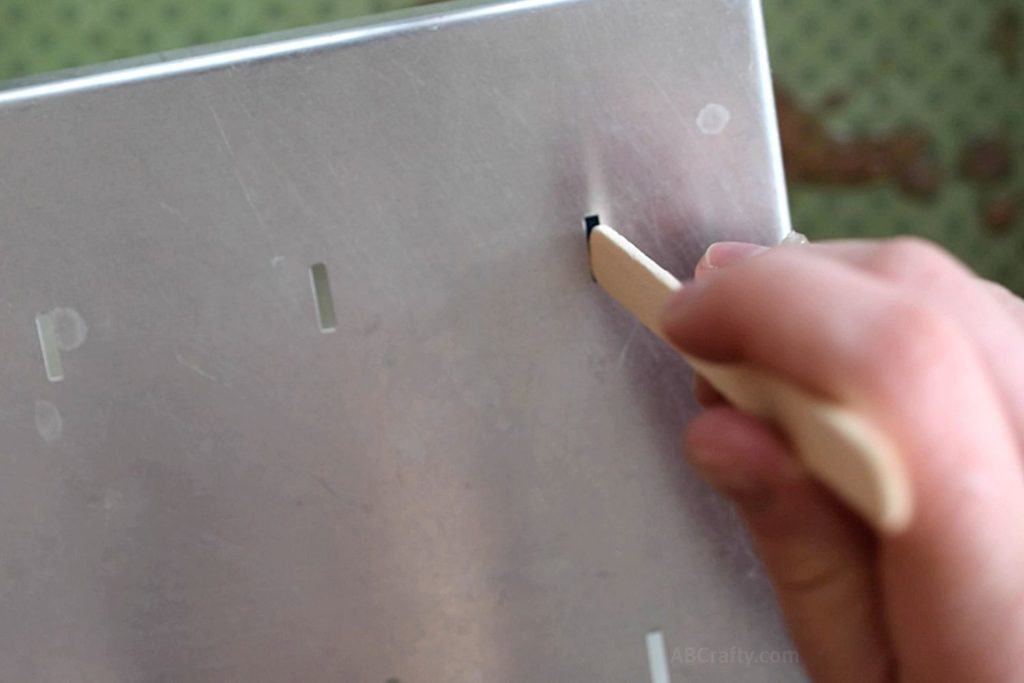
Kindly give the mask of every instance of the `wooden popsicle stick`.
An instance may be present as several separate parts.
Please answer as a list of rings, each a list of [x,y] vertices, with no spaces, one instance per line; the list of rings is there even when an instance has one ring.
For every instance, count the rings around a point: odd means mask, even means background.
[[[907,527],[913,514],[913,500],[908,476],[892,440],[862,416],[843,406],[815,396],[769,372],[744,364],[708,362],[679,351],[694,369],[739,410],[770,421],[783,431],[806,469],[877,529],[885,533],[898,533]],[[664,341],[674,346],[662,331],[661,318],[667,301],[681,286],[679,281],[612,228],[598,224],[589,235],[590,264],[593,277],[610,295]]]

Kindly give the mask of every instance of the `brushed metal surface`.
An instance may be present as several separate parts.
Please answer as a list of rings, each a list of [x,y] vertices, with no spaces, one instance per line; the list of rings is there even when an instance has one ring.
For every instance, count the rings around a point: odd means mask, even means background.
[[[343,25],[25,85],[0,94],[0,527],[0,681],[650,681],[645,637],[660,629],[674,680],[767,681],[799,679],[797,664],[750,665],[739,658],[696,661],[695,652],[788,651],[766,582],[733,516],[680,462],[676,434],[694,409],[683,362],[625,315],[589,280],[581,219],[594,212],[681,275],[716,238],[777,242],[789,230],[759,8],[753,0],[584,0],[442,7],[356,25]],[[328,269],[336,315],[335,332],[321,332],[308,269],[317,262]],[[52,327],[64,379],[47,380],[36,317]]]

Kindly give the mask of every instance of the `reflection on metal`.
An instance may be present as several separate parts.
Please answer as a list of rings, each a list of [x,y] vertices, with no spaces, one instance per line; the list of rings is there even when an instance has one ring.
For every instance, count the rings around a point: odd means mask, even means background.
[[[59,348],[57,342],[55,321],[50,313],[36,315],[36,327],[43,359],[45,372],[49,381],[58,382],[64,380],[64,372]]]
[[[648,657],[651,683],[671,683],[669,664],[664,635],[661,631],[652,631],[646,634],[645,641]]]
[[[336,328],[336,316],[327,268],[324,263],[317,263],[310,267],[310,277],[320,330],[325,333],[335,332]]]
[[[0,680],[494,681],[636,681],[651,677],[641,642],[655,623],[670,637],[665,647],[785,649],[767,585],[731,514],[682,466],[676,433],[694,409],[683,364],[600,293],[588,276],[581,217],[598,214],[677,273],[685,273],[713,239],[780,240],[788,228],[758,5],[734,0],[582,0],[421,9],[417,14],[54,81],[0,92],[0,247],[0,349]],[[36,315],[61,308],[89,323],[88,340],[64,359],[67,380],[51,384],[42,370]],[[310,263],[329,264],[336,330],[328,335],[311,322]],[[687,670],[671,660],[674,679],[793,680],[796,668]]]

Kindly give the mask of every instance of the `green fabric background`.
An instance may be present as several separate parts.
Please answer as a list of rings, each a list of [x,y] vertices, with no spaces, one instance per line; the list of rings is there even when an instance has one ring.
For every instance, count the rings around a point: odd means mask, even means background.
[[[982,273],[1024,293],[1024,217],[1002,235],[988,234],[983,227],[978,206],[995,192],[1024,192],[1024,174],[1020,169],[1024,144],[1024,60],[1015,74],[1007,71],[990,44],[995,15],[1010,6],[1024,13],[1024,0],[765,0],[765,14],[775,77],[812,108],[835,92],[845,93],[847,102],[824,116],[831,131],[840,137],[884,132],[907,124],[932,133],[945,178],[938,196],[932,201],[911,200],[886,182],[866,188],[795,186],[790,187],[795,226],[813,238],[914,233],[940,241]],[[389,10],[419,4],[414,0],[7,0],[0,0],[0,78],[8,78]],[[963,180],[957,172],[959,152],[969,140],[998,134],[1008,141],[1017,161],[1013,177],[986,188]]]

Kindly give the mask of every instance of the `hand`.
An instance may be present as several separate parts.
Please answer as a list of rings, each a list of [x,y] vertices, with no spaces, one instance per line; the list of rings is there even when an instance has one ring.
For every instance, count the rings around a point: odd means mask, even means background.
[[[788,627],[811,677],[818,681],[938,681],[1005,682],[1024,678],[1024,305],[1000,286],[980,280],[949,255],[926,242],[904,238],[885,242],[855,241],[764,248],[738,243],[714,244],[698,266],[696,276],[670,303],[664,319],[666,334],[686,352],[714,361],[747,361],[864,414],[894,439],[911,477],[916,507],[910,528],[895,537],[879,537],[804,472],[774,429],[731,408],[700,380],[696,391],[707,409],[688,426],[683,442],[692,462],[712,486],[737,504],[774,584]]]

